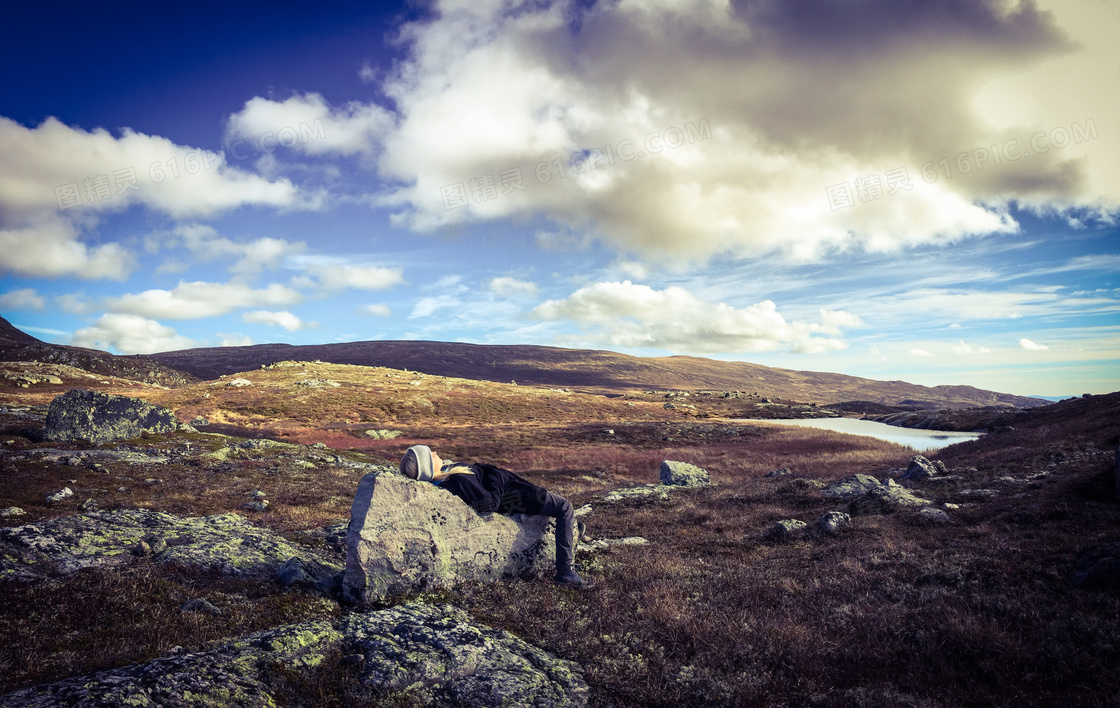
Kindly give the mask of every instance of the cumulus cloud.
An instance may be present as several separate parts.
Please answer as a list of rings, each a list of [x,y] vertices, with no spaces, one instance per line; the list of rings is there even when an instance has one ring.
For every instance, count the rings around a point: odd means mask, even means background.
[[[927,350],[919,348],[915,348],[910,350],[910,354],[913,356],[922,357],[931,357],[934,355]]]
[[[229,117],[225,138],[232,154],[274,154],[277,150],[288,149],[309,155],[371,155],[376,151],[383,135],[394,125],[393,115],[377,105],[352,102],[332,109],[321,94],[311,93],[303,95],[295,95],[281,102],[257,97],[246,102],[241,111]],[[363,81],[375,79],[367,63],[360,74]]]
[[[0,296],[0,309],[5,310],[41,310],[45,308],[46,304],[45,300],[36,290],[29,288],[24,288],[7,292]]]
[[[326,290],[354,289],[359,290],[382,290],[389,289],[404,282],[402,268],[358,265],[342,265],[330,263],[312,263],[305,268],[311,277],[298,281],[309,286],[316,285]]]
[[[538,293],[538,288],[536,284],[531,282],[519,280],[511,277],[498,277],[491,280],[489,284],[489,289],[493,292],[503,297],[529,297],[534,296]]]
[[[774,302],[767,300],[745,308],[736,308],[723,303],[706,302],[679,286],[658,290],[647,286],[624,281],[597,283],[580,289],[565,299],[548,301],[534,308],[533,314],[544,320],[568,320],[591,332],[593,337],[614,346],[650,348],[697,353],[773,351],[784,348],[800,353],[818,353],[844,348],[848,345],[840,337],[841,326],[857,326],[862,323],[857,317],[842,311],[822,311],[822,323],[789,322],[778,312]]]
[[[148,354],[156,352],[190,348],[198,346],[194,340],[180,335],[172,328],[161,324],[157,321],[132,314],[106,313],[92,326],[77,330],[74,334],[72,344],[76,346],[117,352],[123,354]]]
[[[119,244],[87,245],[85,235],[103,214],[123,211],[135,204],[174,218],[208,217],[239,206],[253,205],[285,209],[315,207],[318,198],[302,194],[288,179],[271,180],[227,165],[221,153],[179,145],[166,138],[144,134],[126,128],[116,137],[100,127],[90,131],[65,125],[51,116],[32,129],[0,116],[0,246],[0,269],[23,275],[123,279],[136,266],[133,256]]]
[[[1048,346],[1037,343],[1027,338],[1021,338],[1019,341],[1020,348],[1030,351],[1043,351],[1048,350]]]
[[[397,122],[384,138],[379,171],[400,184],[383,202],[398,207],[397,220],[423,230],[464,221],[543,214],[567,228],[598,235],[618,248],[648,256],[702,258],[728,251],[745,255],[778,251],[800,260],[855,248],[881,252],[1018,228],[1005,209],[1010,200],[1036,206],[1105,203],[1120,207],[1115,181],[1089,180],[1088,161],[1108,158],[1081,145],[1004,163],[1002,169],[971,169],[968,175],[923,179],[921,166],[960,154],[1017,140],[1022,150],[1041,123],[1000,123],[978,108],[978,98],[992,81],[1076,48],[1055,17],[1028,1],[919,4],[877,0],[852,5],[812,0],[700,0],[696,2],[534,3],[470,3],[437,1],[431,16],[404,28],[410,55],[382,84],[397,108]]]
[[[78,227],[66,219],[48,212],[29,214],[23,220],[5,217],[3,206],[3,185],[0,185],[0,270],[32,277],[54,277],[72,275],[86,279],[103,279],[124,280],[135,267],[135,256],[119,244],[110,243],[93,246],[82,243]],[[2,157],[0,157],[0,181],[2,177]]]
[[[270,326],[281,327],[288,331],[294,331],[309,327],[314,327],[316,323],[306,323],[297,316],[287,311],[276,311],[259,310],[243,313],[242,318],[245,322],[264,324]]]
[[[217,316],[242,308],[265,306],[280,306],[296,304],[304,298],[299,292],[275,283],[264,288],[256,289],[241,283],[181,282],[172,290],[154,289],[107,299],[106,308],[114,312],[154,318],[173,319],[194,319]]]

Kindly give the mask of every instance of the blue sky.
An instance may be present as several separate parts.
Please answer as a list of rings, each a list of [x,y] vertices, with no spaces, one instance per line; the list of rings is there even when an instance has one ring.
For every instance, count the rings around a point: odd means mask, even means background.
[[[827,3],[820,0],[541,2],[330,3],[194,3],[186,10],[131,3],[6,8],[0,45],[5,71],[0,98],[0,315],[40,339],[122,353],[281,341],[302,344],[379,339],[415,339],[607,349],[641,355],[687,354],[925,384],[965,384],[1018,394],[1060,396],[1120,390],[1120,49],[1120,9],[1102,0],[1047,2]]]

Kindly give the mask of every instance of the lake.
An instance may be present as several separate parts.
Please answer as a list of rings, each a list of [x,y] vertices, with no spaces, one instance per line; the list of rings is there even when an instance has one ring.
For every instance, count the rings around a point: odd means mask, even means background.
[[[878,422],[852,418],[819,418],[817,419],[770,419],[757,421],[786,425],[817,428],[850,434],[867,436],[911,447],[916,450],[937,449],[957,443],[980,438],[980,433],[927,430],[897,427]]]

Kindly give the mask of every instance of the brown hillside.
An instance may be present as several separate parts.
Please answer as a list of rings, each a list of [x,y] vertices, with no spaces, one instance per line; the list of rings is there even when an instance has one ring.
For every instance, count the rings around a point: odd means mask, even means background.
[[[244,347],[201,348],[153,354],[157,361],[207,380],[281,360],[320,360],[325,362],[406,369],[434,375],[521,384],[568,387],[597,392],[621,392],[647,389],[740,391],[770,397],[822,403],[856,400],[911,407],[1038,406],[1047,401],[961,386],[928,387],[899,381],[881,381],[839,374],[778,369],[745,362],[727,362],[688,356],[645,358],[598,350],[579,350],[527,345],[489,345],[412,341],[371,341],[320,345],[267,344]]]
[[[193,376],[177,370],[147,356],[140,355],[120,356],[97,350],[71,346],[49,344],[21,331],[0,316],[0,362],[36,362],[68,366],[98,375],[167,386],[182,385],[196,380]]]

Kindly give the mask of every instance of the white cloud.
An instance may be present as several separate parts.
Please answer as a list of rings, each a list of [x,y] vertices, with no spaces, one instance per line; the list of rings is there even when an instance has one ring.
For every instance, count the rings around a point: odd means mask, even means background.
[[[57,215],[46,212],[28,215],[25,219],[6,219],[3,215],[3,185],[0,183],[0,270],[31,277],[55,277],[71,275],[87,279],[106,279],[124,280],[135,267],[135,256],[119,244],[109,243],[91,247],[81,242],[79,231],[71,222]],[[4,170],[0,156],[0,176]]]
[[[971,346],[960,340],[958,344],[953,346],[953,350],[955,354],[964,355],[971,354],[973,350]]]
[[[307,271],[317,280],[320,287],[326,290],[355,289],[360,290],[382,290],[389,289],[404,282],[402,268],[358,265],[343,265],[324,263],[313,263],[307,266]],[[307,279],[306,284],[311,285],[313,281]]]
[[[532,311],[543,320],[568,320],[592,332],[596,338],[615,346],[653,348],[700,353],[726,352],[730,353],[770,351],[786,348],[797,353],[818,353],[846,348],[847,344],[839,337],[841,326],[858,326],[859,318],[842,311],[822,311],[822,323],[788,322],[769,300],[744,308],[736,308],[723,303],[716,304],[702,300],[683,288],[673,287],[661,290],[625,281],[597,283],[580,289],[565,299],[547,301]]]
[[[927,350],[919,348],[915,348],[910,350],[910,354],[913,356],[922,357],[931,357],[934,355]]]
[[[535,296],[538,292],[538,288],[536,284],[531,282],[519,280],[511,277],[498,277],[491,280],[489,284],[489,289],[500,296],[505,297],[530,297]]]
[[[256,97],[246,102],[241,111],[229,117],[225,138],[233,154],[263,153],[273,155],[279,151],[287,149],[310,155],[369,155],[375,152],[383,136],[395,124],[392,114],[376,105],[351,102],[339,108],[331,108],[321,94],[310,93],[303,95],[295,95],[281,102]],[[364,81],[367,77],[366,64],[361,74]]]
[[[380,317],[388,317],[392,315],[391,310],[386,304],[369,304],[359,308],[359,313],[366,315]]]
[[[700,259],[728,251],[747,255],[777,251],[799,260],[859,249],[882,252],[1018,229],[1005,208],[1010,201],[1061,208],[1080,203],[1120,207],[1118,180],[1086,180],[1111,152],[1097,145],[1047,153],[947,177],[923,179],[921,165],[966,151],[1015,139],[1025,146],[1034,132],[1056,126],[1021,122],[1031,111],[1018,112],[1019,122],[995,128],[976,100],[994,79],[1021,74],[1034,63],[1073,49],[1056,19],[1026,2],[1010,8],[987,2],[934,10],[883,0],[842,7],[817,3],[810,13],[796,3],[731,3],[715,0],[690,3],[686,11],[672,3],[599,3],[587,8],[557,2],[528,5],[436,3],[429,18],[405,27],[410,55],[383,84],[398,110],[397,125],[387,134],[377,167],[401,186],[382,202],[399,208],[398,221],[422,230],[459,222],[544,214],[564,229],[593,234],[621,250],[668,258]],[[504,193],[501,175],[518,169],[526,189]],[[847,205],[830,201],[827,188],[845,183],[852,190]],[[878,179],[883,191],[861,191],[856,178]],[[481,175],[496,179],[496,193],[470,183]],[[897,168],[907,169],[908,185],[886,184]],[[1098,87],[1109,63],[1088,69]],[[450,196],[461,208],[448,209],[448,186],[463,188]]]
[[[440,296],[426,297],[418,300],[408,318],[412,319],[431,316],[439,310],[444,309],[453,309],[457,307],[461,304],[461,300],[457,297],[449,295],[438,295]]]
[[[313,323],[305,323],[300,318],[288,311],[281,311],[277,312],[262,310],[248,312],[243,314],[242,319],[248,323],[257,323],[272,326],[281,327],[288,331],[294,331],[305,328],[317,326]]]
[[[36,290],[29,288],[24,288],[7,292],[0,296],[0,309],[5,310],[41,310],[45,308],[46,304],[45,300]]]
[[[154,320],[130,314],[106,313],[93,326],[81,329],[74,333],[72,344],[76,346],[118,352],[122,354],[147,354],[157,352],[197,347],[196,342],[188,337],[180,336],[172,327],[165,326]]]
[[[115,312],[167,319],[196,319],[216,316],[243,308],[265,306],[281,306],[295,304],[303,300],[303,295],[278,283],[257,290],[240,283],[219,283],[196,281],[192,282],[181,282],[172,290],[154,289],[107,299],[107,309]]]
[[[116,137],[100,127],[90,131],[65,125],[51,116],[32,129],[0,115],[0,268],[23,275],[52,277],[71,275],[87,278],[124,279],[135,266],[135,257],[117,242],[91,246],[84,241],[102,214],[121,212],[136,204],[175,218],[208,217],[233,208],[249,205],[286,209],[317,207],[319,196],[302,195],[288,179],[270,181],[227,165],[221,153],[175,144],[170,140],[125,129]]]
[[[238,275],[254,275],[266,269],[276,269],[286,258],[306,251],[306,243],[268,237],[262,237],[242,244],[221,236],[215,228],[207,224],[187,223],[178,225],[174,229],[152,233],[145,238],[145,244],[148,251],[153,253],[174,248],[186,248],[195,262],[203,262],[224,258],[231,260],[227,270]],[[161,272],[173,272],[184,269],[187,265],[173,261],[160,267]]]
[[[216,333],[219,340],[219,346],[223,347],[250,346],[256,343],[250,336],[237,333]]]
[[[1021,338],[1019,341],[1020,348],[1030,351],[1044,351],[1049,349],[1046,345],[1038,344],[1027,338]]]
[[[371,65],[369,60],[366,60],[363,64],[359,71],[359,78],[363,83],[368,84],[374,83],[378,77],[378,73]]]
[[[60,295],[54,298],[60,309],[70,314],[82,315],[91,313],[96,309],[96,305],[87,299],[84,293],[69,293]]]

